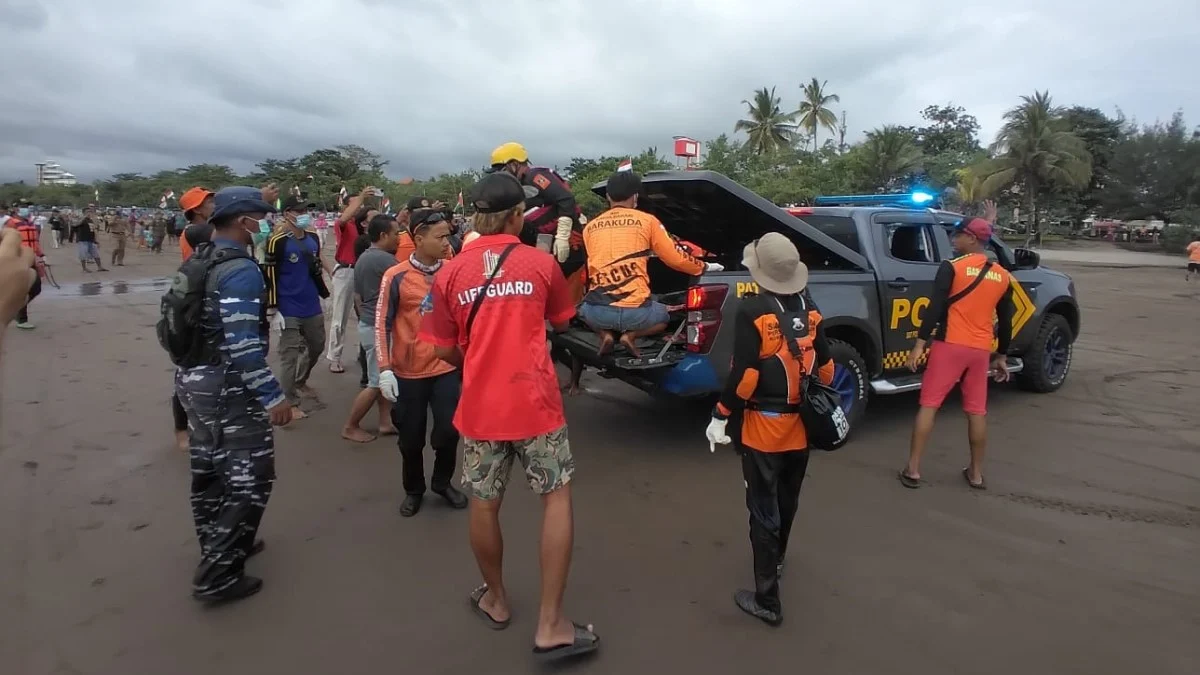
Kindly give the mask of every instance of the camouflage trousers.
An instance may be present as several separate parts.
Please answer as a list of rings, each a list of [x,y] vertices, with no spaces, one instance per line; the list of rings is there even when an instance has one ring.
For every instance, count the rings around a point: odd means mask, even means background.
[[[275,478],[273,432],[267,413],[245,387],[237,373],[228,373],[225,366],[204,367],[176,371],[176,392],[188,416],[191,483],[191,507],[202,558],[193,578],[194,592],[199,595],[214,594],[237,583],[243,577],[245,560],[254,542]]]

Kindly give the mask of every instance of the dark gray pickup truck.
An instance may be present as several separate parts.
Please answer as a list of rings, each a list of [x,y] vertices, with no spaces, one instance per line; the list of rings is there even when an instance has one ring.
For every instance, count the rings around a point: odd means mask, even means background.
[[[921,326],[939,263],[953,256],[948,232],[963,216],[944,211],[912,207],[818,207],[784,210],[720,174],[702,171],[665,171],[646,174],[640,208],[657,216],[673,236],[701,247],[727,270],[693,277],[678,273],[653,258],[649,264],[652,293],[667,305],[678,308],[665,335],[639,344],[641,359],[619,350],[599,358],[596,336],[582,323],[552,338],[556,358],[565,362],[571,354],[606,377],[619,379],[655,395],[691,398],[708,397],[720,391],[730,367],[732,330],[725,330],[741,297],[758,289],[740,263],[744,246],[767,232],[781,232],[793,239],[810,271],[809,292],[822,314],[836,364],[834,385],[852,424],[862,418],[870,397],[919,390],[921,377],[905,368],[905,360]],[[1041,266],[1037,253],[992,241],[990,254],[1020,282],[1014,285],[1015,312],[1009,365],[1021,387],[1038,393],[1058,390],[1068,375],[1081,320],[1073,283],[1067,275]],[[603,184],[593,189],[603,197]]]

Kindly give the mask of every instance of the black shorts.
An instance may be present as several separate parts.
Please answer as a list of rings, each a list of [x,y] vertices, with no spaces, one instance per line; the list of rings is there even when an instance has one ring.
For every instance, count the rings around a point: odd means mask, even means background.
[[[1188,267],[1188,272],[1196,272],[1200,273],[1200,263],[1196,262],[1189,262]]]

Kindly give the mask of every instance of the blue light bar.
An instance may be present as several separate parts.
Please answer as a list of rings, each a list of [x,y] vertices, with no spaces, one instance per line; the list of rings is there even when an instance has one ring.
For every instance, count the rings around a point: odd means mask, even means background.
[[[923,191],[915,191],[910,193],[827,196],[819,196],[813,199],[813,206],[855,206],[859,207],[876,206],[887,206],[917,208],[939,208],[941,201],[937,195]]]

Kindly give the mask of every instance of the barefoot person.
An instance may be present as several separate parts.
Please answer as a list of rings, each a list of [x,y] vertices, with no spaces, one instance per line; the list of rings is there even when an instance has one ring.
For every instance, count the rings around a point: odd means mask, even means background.
[[[389,269],[383,278],[375,325],[380,387],[385,398],[396,403],[392,413],[402,460],[402,478],[405,497],[400,508],[400,516],[411,517],[420,510],[425,492],[424,453],[428,418],[432,415],[433,425],[428,441],[434,451],[434,464],[430,482],[432,491],[445,499],[455,509],[467,507],[467,499],[452,485],[459,435],[453,420],[460,396],[462,375],[456,367],[437,357],[433,345],[415,340],[423,318],[430,308],[430,292],[435,279],[450,251],[448,240],[450,215],[440,210],[419,209],[412,212],[408,221],[409,235],[415,246],[408,259]]]
[[[618,171],[609,178],[606,191],[610,209],[589,222],[584,229],[584,246],[587,251],[587,292],[579,309],[580,316],[600,337],[599,354],[606,354],[614,347],[614,331],[620,333],[619,342],[635,357],[641,356],[635,342],[640,338],[661,333],[666,329],[669,319],[668,308],[651,297],[647,264],[652,254],[669,267],[686,275],[695,276],[707,271],[721,271],[723,267],[714,263],[705,263],[691,256],[676,244],[660,221],[652,215],[637,209],[642,183],[639,175],[631,171]]]
[[[942,262],[936,275],[930,305],[906,364],[916,372],[935,327],[938,331],[928,355],[928,363],[922,379],[920,406],[912,431],[908,464],[899,472],[899,479],[906,488],[918,488],[921,484],[920,462],[932,430],[937,412],[952,389],[961,382],[962,404],[968,420],[969,465],[961,471],[971,489],[987,489],[982,470],[987,440],[987,398],[989,368],[997,381],[1008,380],[1006,356],[1010,342],[1012,321],[1015,310],[1012,297],[1012,278],[1006,270],[990,261],[985,251],[993,230],[989,222],[980,218],[967,218],[953,229],[952,244],[960,257]]]
[[[382,213],[373,217],[368,226],[369,247],[358,256],[354,269],[355,294],[358,301],[358,334],[360,346],[363,350],[366,384],[353,401],[349,415],[342,431],[342,437],[352,441],[363,443],[374,440],[376,436],[361,428],[360,424],[372,407],[378,407],[380,436],[396,433],[391,417],[391,402],[380,394],[380,369],[376,351],[382,348],[386,354],[387,344],[379,343],[376,328],[377,306],[386,272],[396,265],[395,254],[400,231],[396,218]]]
[[[444,264],[434,279],[430,311],[424,319],[418,339],[435,344],[438,358],[462,366],[463,388],[453,425],[464,435],[463,484],[470,495],[469,531],[471,545],[484,583],[469,596],[476,613],[490,628],[507,628],[511,619],[511,606],[502,575],[503,545],[499,516],[508,477],[514,462],[520,460],[530,487],[541,497],[543,513],[540,543],[541,599],[532,650],[543,659],[595,652],[600,640],[591,627],[571,622],[562,609],[574,538],[570,483],[575,467],[568,440],[561,393],[546,343],[545,323],[564,331],[575,310],[562,271],[552,255],[519,243],[527,193],[513,176],[498,171],[486,176],[472,188],[471,203],[476,210],[475,229],[481,236],[464,245],[461,254]]]

